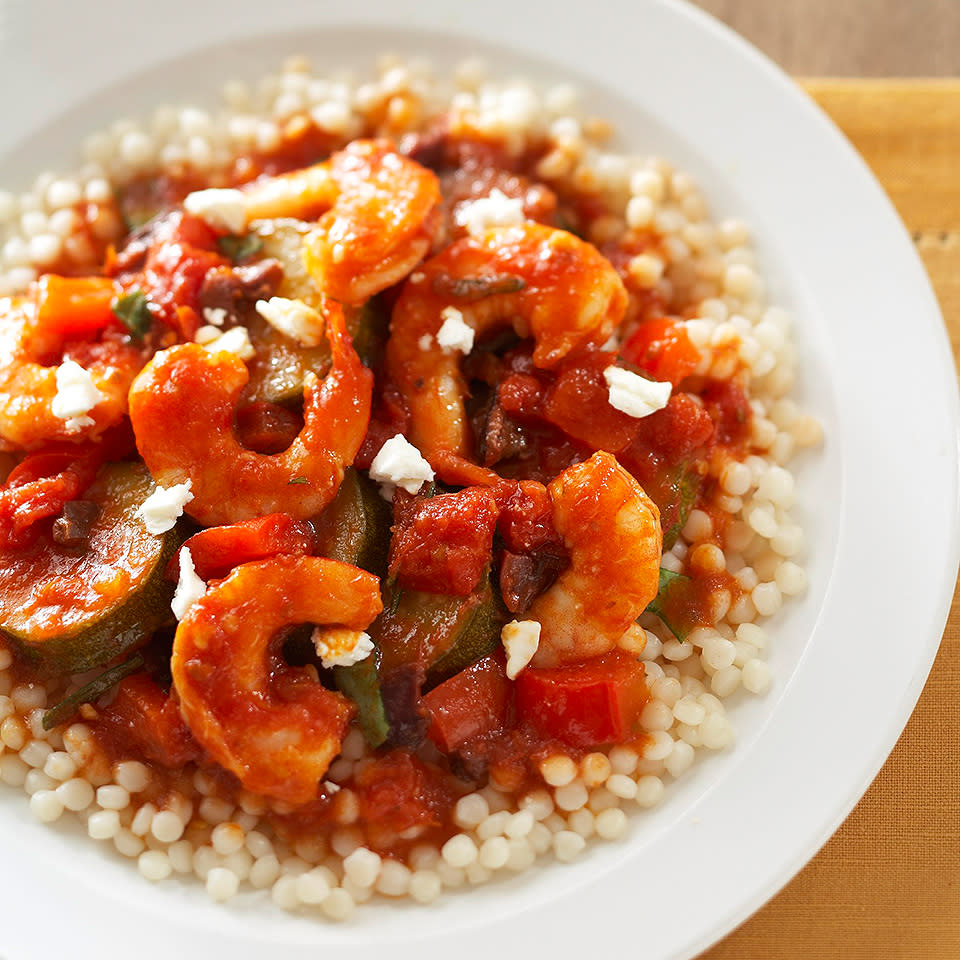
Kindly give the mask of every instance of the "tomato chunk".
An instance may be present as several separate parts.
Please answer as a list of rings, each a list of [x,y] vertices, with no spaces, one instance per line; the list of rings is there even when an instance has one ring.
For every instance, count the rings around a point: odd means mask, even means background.
[[[255,402],[242,407],[237,411],[236,420],[237,436],[242,445],[257,452],[269,455],[279,453],[288,448],[303,428],[303,418],[297,413],[277,404],[266,402]]]
[[[676,386],[693,373],[700,360],[700,353],[691,341],[685,329],[677,319],[669,317],[659,317],[642,323],[622,346],[621,353],[626,360],[643,370],[658,381],[669,382]]]
[[[183,545],[190,549],[197,574],[203,580],[220,579],[226,576],[233,568],[242,564],[280,554],[297,555],[311,554],[314,547],[314,535],[310,525],[281,512],[228,525],[206,529],[187,539]],[[167,578],[175,580],[179,574],[179,550],[171,560],[167,570]]]
[[[492,556],[492,541],[499,511],[494,495],[486,488],[470,487],[456,493],[396,502],[396,523],[390,549],[389,571],[406,588],[428,592],[467,596],[477,587]]]
[[[515,684],[518,716],[545,737],[558,739],[576,747],[623,742],[633,735],[635,722],[648,697],[643,664],[634,657],[622,651],[615,651],[602,657],[580,663],[552,669],[527,668],[519,675]]]
[[[37,320],[41,329],[67,336],[84,336],[97,332],[116,320],[111,308],[114,299],[118,292],[118,286],[108,277],[63,277],[49,273],[40,279],[38,286],[38,307]]]
[[[442,750],[448,753],[456,751],[467,742],[501,731],[507,726],[511,697],[511,684],[507,678],[502,655],[494,654],[485,657],[438,686],[423,697],[423,703],[431,717],[431,724],[427,735]]]

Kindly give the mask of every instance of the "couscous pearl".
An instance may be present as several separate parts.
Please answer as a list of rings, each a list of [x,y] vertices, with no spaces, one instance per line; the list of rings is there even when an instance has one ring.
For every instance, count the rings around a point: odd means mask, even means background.
[[[122,787],[114,784],[98,787],[96,794],[96,798],[98,805],[107,810],[122,810],[129,806],[130,800],[130,793]]]
[[[646,661],[654,660],[662,654],[662,642],[658,636],[649,630],[645,630],[646,641],[642,655],[642,659]]]
[[[637,805],[643,808],[651,808],[661,801],[665,788],[663,782],[659,777],[651,775],[641,776],[637,781],[637,790],[635,798]]]
[[[382,860],[380,856],[374,852],[363,847],[359,847],[343,859],[343,867],[346,875],[358,886],[367,887],[371,886],[375,883],[380,871]]]
[[[29,768],[16,755],[8,755],[0,756],[0,780],[9,785],[19,787],[23,787]]]
[[[485,819],[476,829],[477,835],[482,841],[495,836],[502,836],[509,821],[509,814],[504,811],[498,811]]]
[[[545,759],[540,765],[540,772],[547,784],[556,787],[562,787],[572,782],[577,775],[577,764],[570,758],[563,755],[555,755]]]
[[[38,740],[32,740],[24,745],[20,750],[20,756],[22,760],[32,767],[42,769],[50,755],[53,753],[53,749],[48,743]]]
[[[234,809],[234,805],[227,801],[214,797],[205,797],[201,802],[198,809],[199,816],[212,826],[226,821],[232,816]]]
[[[701,542],[690,553],[688,562],[692,571],[698,574],[709,576],[722,573],[727,565],[723,550],[715,544],[707,542]]]
[[[668,730],[672,724],[674,719],[671,708],[658,700],[651,700],[644,707],[640,715],[640,725],[646,731],[651,732]]]
[[[553,848],[556,858],[563,862],[569,862],[575,859],[585,848],[586,842],[584,838],[576,832],[569,830],[564,830],[553,835]]]
[[[411,877],[409,891],[412,898],[421,904],[429,904],[436,900],[440,895],[442,888],[440,877],[434,870],[416,870]]]
[[[492,837],[484,841],[479,848],[478,861],[481,865],[490,870],[497,870],[506,865],[510,851],[509,841],[504,837]]]
[[[193,847],[189,840],[180,840],[172,844],[167,848],[166,852],[173,870],[181,874],[187,874],[192,872],[192,865]]]
[[[626,833],[628,825],[627,817],[623,810],[616,808],[609,808],[596,816],[596,832],[601,839],[610,840],[617,840],[622,838]]]
[[[296,878],[296,892],[299,900],[306,904],[321,904],[331,892],[331,885],[324,870],[310,870]]]
[[[778,566],[775,578],[775,582],[781,593],[787,596],[792,596],[802,593],[807,587],[807,576],[804,570],[794,562],[786,561]]]
[[[669,755],[673,747],[673,738],[665,731],[655,731],[650,736],[644,752],[644,758],[650,760],[663,760]]]
[[[41,790],[36,792],[30,797],[29,808],[34,817],[41,822],[54,822],[61,816],[65,808],[61,800],[53,790]]]
[[[123,761],[116,764],[113,770],[114,781],[131,793],[141,793],[150,783],[150,771],[146,765],[138,761]]]
[[[699,509],[692,509],[689,514],[682,530],[682,534],[687,543],[692,543],[709,538],[713,532],[713,523],[709,514]]]
[[[720,635],[714,634],[704,644],[701,658],[705,667],[715,671],[728,667],[734,662],[736,651],[733,644]]]
[[[77,768],[76,763],[70,755],[64,751],[55,751],[48,756],[43,768],[44,772],[53,779],[62,782],[69,780],[76,774]]]
[[[211,844],[216,852],[223,856],[235,853],[243,848],[245,840],[245,832],[234,822],[224,822],[213,828],[211,835]]]
[[[629,775],[635,770],[638,758],[637,752],[632,748],[627,746],[617,745],[610,750],[609,757],[611,768],[614,774],[624,774]]]
[[[630,777],[624,774],[612,774],[608,779],[605,785],[607,790],[615,796],[621,799],[633,799],[636,794],[636,782]]]
[[[802,447],[813,446],[821,441],[823,433],[822,426],[814,417],[807,415],[800,415],[793,423],[791,431],[797,444]]]
[[[444,886],[453,889],[463,886],[466,881],[466,875],[463,868],[454,867],[441,858],[438,862],[435,868]]]
[[[532,830],[535,822],[533,814],[527,810],[521,810],[511,816],[505,829],[505,835],[512,839],[526,837]]]
[[[578,780],[556,789],[554,795],[555,804],[559,809],[567,811],[574,811],[583,807],[588,799],[588,791],[584,784]]]
[[[184,821],[171,810],[163,810],[158,812],[153,816],[150,826],[150,831],[156,839],[166,843],[171,843],[180,839],[185,828]]]
[[[585,808],[572,812],[567,818],[567,826],[586,840],[592,836],[595,831],[595,819],[594,814],[589,810]]]
[[[703,707],[693,699],[685,696],[678,701],[674,708],[674,715],[681,722],[693,726],[701,723],[705,715],[705,711]]]
[[[143,877],[154,882],[162,881],[171,875],[173,868],[167,854],[162,851],[149,850],[140,854],[138,858],[138,869]]]
[[[778,612],[782,604],[782,598],[779,588],[775,582],[759,583],[751,593],[751,598],[759,614],[763,616],[771,616]]]
[[[252,886],[257,889],[264,889],[276,883],[281,871],[279,861],[272,852],[256,859],[250,870],[249,879]],[[295,882],[296,878],[287,878]]]
[[[740,462],[731,459],[724,468],[720,476],[720,483],[723,490],[729,495],[741,497],[749,491],[752,483],[752,475],[750,470]]]
[[[121,828],[119,815],[116,810],[101,810],[94,813],[88,818],[87,825],[88,833],[91,838],[103,840],[113,838]]]
[[[61,238],[55,233],[42,233],[30,239],[28,246],[31,262],[36,265],[46,267],[56,262],[63,250],[63,244]]]
[[[590,792],[589,798],[587,806],[592,813],[597,814],[602,811],[611,807],[617,806],[619,802],[617,797],[609,790],[605,787],[598,787]]]
[[[42,790],[55,790],[57,785],[56,781],[49,777],[41,770],[36,768],[33,768],[28,771],[24,785],[25,791],[30,795]]]
[[[402,897],[408,893],[411,875],[410,869],[405,865],[395,860],[384,860],[376,885],[377,892],[387,896]]]
[[[741,588],[747,591],[751,591],[759,582],[759,578],[755,570],[751,567],[745,567],[737,572],[735,576]]]
[[[602,784],[610,774],[611,770],[609,760],[604,754],[597,752],[586,754],[580,763],[580,775],[585,785],[589,788]]]
[[[672,708],[682,695],[682,687],[679,681],[668,677],[664,677],[653,682],[650,687],[651,694],[655,699],[660,701],[668,707]]]
[[[95,798],[95,792],[93,787],[87,780],[80,778],[72,778],[60,784],[56,789],[57,794],[66,809],[77,812],[84,810],[92,804]]]
[[[522,810],[528,810],[535,821],[542,821],[552,813],[554,809],[554,804],[551,795],[545,790],[534,790],[520,798],[519,805]]]
[[[298,891],[298,877],[286,875],[276,879],[271,889],[271,898],[281,909],[292,910],[299,906],[301,902]]]
[[[145,846],[144,841],[139,837],[132,833],[129,829],[121,828],[117,832],[113,838],[115,848],[122,855],[131,858],[139,857]]]
[[[724,749],[733,742],[733,733],[729,722],[723,714],[717,712],[709,714],[700,728],[703,745],[710,749]]]
[[[474,862],[477,858],[478,853],[476,845],[472,839],[464,834],[458,834],[448,840],[441,849],[441,854],[445,862],[454,867],[463,868]]]
[[[540,855],[546,853],[550,848],[552,844],[552,838],[553,832],[543,823],[535,823],[533,828],[527,838],[528,842],[536,855]]]
[[[470,828],[479,825],[489,814],[489,807],[485,798],[481,794],[473,793],[460,798],[457,802],[454,811],[454,822],[462,828]]]
[[[676,741],[673,750],[670,755],[665,761],[665,768],[672,776],[677,777],[681,776],[693,763],[695,753],[693,747],[682,741]]]
[[[736,667],[732,665],[716,671],[711,678],[711,689],[719,698],[725,698],[733,694],[740,685],[741,675],[741,671]]]
[[[273,844],[266,835],[259,831],[251,830],[246,833],[245,840],[246,847],[255,858],[261,857],[273,852]]]
[[[679,662],[687,659],[694,653],[692,645],[675,639],[667,640],[663,645],[663,656],[668,660],[674,662]]]
[[[239,880],[236,874],[232,871],[223,867],[214,867],[207,874],[205,885],[210,897],[219,903],[230,899],[237,894],[239,884]]]
[[[527,838],[515,838],[508,841],[510,848],[508,860],[506,865],[507,869],[517,872],[522,872],[530,868],[536,860],[536,853]]]
[[[752,693],[759,695],[767,692],[770,687],[772,678],[770,669],[766,662],[757,658],[752,658],[745,663],[742,672],[742,683],[745,689]]]

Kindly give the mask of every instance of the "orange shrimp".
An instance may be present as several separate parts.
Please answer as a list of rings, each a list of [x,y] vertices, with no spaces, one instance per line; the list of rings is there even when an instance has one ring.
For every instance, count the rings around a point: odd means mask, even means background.
[[[325,295],[347,304],[358,304],[402,279],[426,256],[442,225],[440,185],[434,173],[396,151],[388,141],[357,140],[321,164],[255,182],[243,190],[247,219],[290,217],[305,219],[319,216],[318,227],[306,239],[304,258],[309,272]]]
[[[387,373],[408,401],[411,419],[411,439],[441,478],[460,483],[497,483],[496,474],[469,462],[470,434],[464,403],[467,387],[460,371],[459,354],[437,345],[437,335],[453,307],[477,337],[511,324],[519,336],[534,338],[533,361],[540,368],[551,368],[571,353],[591,344],[604,344],[623,319],[628,297],[616,270],[595,248],[565,231],[532,223],[486,230],[479,238],[463,238],[423,264],[408,280],[393,312],[387,353]]]
[[[195,344],[182,344],[156,354],[134,382],[130,392],[130,415],[139,451],[156,482],[166,487],[190,480],[193,497],[186,511],[203,525],[222,525],[281,511],[302,520],[317,514],[333,499],[364,438],[370,417],[373,376],[361,363],[346,332],[343,310],[329,300],[325,307],[333,363],[322,384],[312,372],[304,378],[304,427],[286,450],[267,456],[241,446],[234,430],[235,407],[248,378],[247,368],[237,356],[226,352],[210,352]]]
[[[142,353],[111,330],[96,342],[79,340],[68,342],[64,333],[49,329],[39,322],[36,302],[30,297],[0,298],[0,438],[18,447],[29,449],[54,441],[98,438],[104,431],[120,422],[127,413],[127,396],[130,384],[143,364]],[[54,399],[58,393],[57,378],[58,364],[48,365],[51,359],[62,356],[79,363],[87,372],[101,397],[84,418],[67,419],[54,415]]]
[[[309,668],[294,668],[282,662],[279,638],[285,627],[304,623],[364,630],[382,610],[378,577],[346,564],[322,558],[285,556],[241,565],[193,604],[177,628],[170,667],[182,714],[195,739],[217,763],[234,773],[248,790],[300,805],[316,797],[318,784],[338,752],[355,708],[347,698],[323,687]]]
[[[659,510],[636,481],[608,452],[598,452],[585,462],[572,466],[560,474],[547,486],[553,509],[553,523],[570,555],[570,565],[548,590],[535,599],[525,617],[541,623],[540,645],[531,663],[538,667],[550,667],[603,655],[617,647],[619,639],[657,595],[662,544]]]

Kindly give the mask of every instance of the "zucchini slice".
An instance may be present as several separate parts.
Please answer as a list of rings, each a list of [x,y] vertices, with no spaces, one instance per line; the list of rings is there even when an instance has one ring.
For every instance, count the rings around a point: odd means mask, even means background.
[[[160,536],[149,534],[136,512],[155,486],[143,464],[119,463],[105,465],[84,497],[101,508],[83,548],[56,544],[50,536],[41,536],[28,549],[0,554],[0,630],[26,658],[55,673],[77,673],[103,664],[142,642],[172,616],[169,606],[174,587],[164,576],[165,567],[182,542],[175,528]]]

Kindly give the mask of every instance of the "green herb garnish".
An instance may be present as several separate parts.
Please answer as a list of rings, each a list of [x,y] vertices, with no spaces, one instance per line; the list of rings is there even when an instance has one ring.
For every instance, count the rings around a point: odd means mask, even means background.
[[[128,293],[114,299],[111,305],[111,309],[114,314],[128,329],[133,336],[140,340],[148,333],[152,325],[153,319],[146,296],[140,289],[134,289]]]
[[[689,629],[675,621],[671,621],[665,609],[667,595],[675,585],[691,581],[688,576],[665,569],[661,567],[659,571],[658,590],[656,597],[647,607],[645,611],[656,615],[679,641],[684,642],[689,633]]]
[[[288,481],[288,485],[309,485],[310,481],[306,477],[302,476],[298,476],[293,478]]]
[[[242,262],[249,259],[258,253],[263,248],[262,240],[254,234],[247,234],[243,235],[229,235],[218,238],[217,243],[221,253],[235,262]]]
[[[46,731],[74,715],[81,705],[92,702],[128,676],[140,670],[144,665],[144,658],[138,653],[125,662],[111,668],[82,686],[43,714],[42,725]]]

